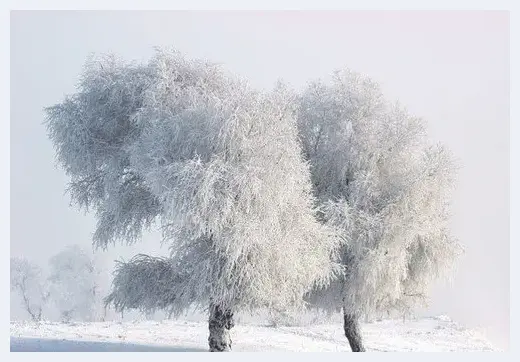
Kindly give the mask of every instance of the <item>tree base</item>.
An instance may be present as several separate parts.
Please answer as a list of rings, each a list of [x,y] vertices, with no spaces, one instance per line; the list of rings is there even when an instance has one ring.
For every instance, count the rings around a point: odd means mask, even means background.
[[[352,314],[344,313],[344,331],[353,352],[365,352],[365,350],[362,339],[359,323],[359,318]]]
[[[228,309],[224,310],[218,306],[212,305],[210,307],[209,330],[209,336],[208,340],[210,352],[231,352],[232,342],[230,334],[230,329],[234,326],[233,313]]]

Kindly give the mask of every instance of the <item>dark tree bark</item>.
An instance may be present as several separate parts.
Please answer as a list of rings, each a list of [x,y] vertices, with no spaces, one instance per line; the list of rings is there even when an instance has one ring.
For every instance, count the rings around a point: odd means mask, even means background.
[[[365,352],[365,350],[362,339],[359,322],[359,317],[353,314],[350,314],[344,311],[344,331],[353,352]]]
[[[219,305],[210,305],[209,330],[209,336],[208,340],[209,344],[210,352],[222,352],[231,351],[232,343],[230,334],[230,330],[234,325],[233,314],[231,310],[222,308]]]

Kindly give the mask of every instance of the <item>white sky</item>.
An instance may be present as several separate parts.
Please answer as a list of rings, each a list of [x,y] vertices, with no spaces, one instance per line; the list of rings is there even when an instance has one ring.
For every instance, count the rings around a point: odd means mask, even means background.
[[[175,12],[48,12],[11,12],[11,255],[24,255],[42,264],[65,245],[76,243],[89,247],[95,222],[92,215],[86,215],[69,206],[69,200],[64,191],[67,180],[63,172],[55,167],[53,150],[43,125],[43,107],[62,101],[64,93],[71,93],[87,55],[92,52],[113,52],[127,59],[146,59],[153,53],[153,46],[166,45],[175,47],[190,57],[205,58],[222,63],[229,69],[247,78],[258,87],[270,87],[279,78],[283,78],[299,89],[311,78],[328,76],[335,68],[346,67],[367,74],[380,83],[387,97],[398,99],[414,113],[428,120],[431,137],[446,144],[452,149],[462,166],[454,202],[454,232],[466,249],[452,284],[435,286],[429,313],[444,313],[470,326],[488,327],[493,341],[507,347],[509,338],[509,18],[506,12]],[[123,254],[127,258],[137,252],[159,251],[157,235],[150,235],[143,243],[132,248],[117,247],[101,256],[107,263]]]

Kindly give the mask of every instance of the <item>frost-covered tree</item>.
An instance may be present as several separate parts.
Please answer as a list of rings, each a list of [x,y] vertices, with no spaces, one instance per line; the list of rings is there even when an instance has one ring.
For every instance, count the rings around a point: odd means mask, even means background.
[[[129,243],[137,241],[144,230],[156,223],[162,228],[164,241],[170,244],[171,255],[168,261],[175,289],[161,289],[172,302],[170,309],[178,314],[191,306],[209,309],[210,351],[230,350],[232,344],[229,335],[233,313],[238,310],[252,311],[257,308],[288,308],[301,305],[303,295],[314,286],[325,286],[336,270],[333,254],[337,251],[339,240],[328,226],[317,221],[309,169],[299,148],[293,94],[280,85],[270,92],[255,92],[246,82],[207,62],[191,61],[172,51],[158,51],[148,64],[129,64],[110,58],[89,60],[76,92],[63,102],[47,109],[49,135],[55,147],[59,161],[71,179],[70,191],[73,203],[96,212],[98,222],[94,236],[95,245],[102,247],[119,240]],[[115,295],[131,297],[116,291],[129,289],[119,283],[129,278],[115,276]],[[146,269],[147,259],[135,259],[132,265]],[[130,300],[118,303],[122,306],[136,305]],[[166,300],[158,295],[157,305]],[[132,273],[129,265],[121,271]],[[142,283],[136,288],[149,288]],[[134,290],[139,296],[143,290]]]
[[[354,351],[364,351],[358,319],[377,313],[391,311],[405,311],[426,297],[430,282],[449,268],[460,247],[449,233],[449,198],[453,183],[454,166],[450,155],[444,147],[430,145],[426,137],[425,124],[398,105],[391,104],[385,100],[377,84],[365,77],[350,71],[338,71],[329,83],[318,81],[311,83],[301,96],[298,111],[298,126],[304,154],[310,163],[314,192],[322,207],[321,220],[338,228],[347,241],[341,249],[340,256],[344,269],[344,275],[325,288],[319,288],[307,298],[314,304],[325,309],[343,309],[345,333]]]
[[[97,283],[96,279],[97,275],[93,259],[81,248],[77,244],[66,248],[51,258],[49,262],[50,270],[49,279],[49,288],[50,296],[52,301],[58,309],[62,321],[68,322],[72,319],[77,319],[89,321],[93,320],[93,314],[95,310]]]
[[[42,318],[42,312],[49,296],[41,268],[31,262],[25,258],[11,257],[10,260],[10,285],[11,291],[18,292],[22,300],[23,306],[34,322],[39,322]]]

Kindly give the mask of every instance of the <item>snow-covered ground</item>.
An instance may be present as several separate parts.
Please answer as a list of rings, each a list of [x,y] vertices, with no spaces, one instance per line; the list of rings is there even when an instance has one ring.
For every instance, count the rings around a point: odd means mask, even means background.
[[[201,351],[207,351],[207,324],[204,322],[178,321],[149,321],[127,322],[65,323],[44,322],[38,325],[33,323],[11,322],[10,329],[11,351]],[[462,328],[445,316],[408,321],[392,320],[363,324],[362,329],[368,351],[382,352],[387,351],[498,351],[478,332]],[[350,351],[340,324],[324,324],[305,327],[270,327],[255,325],[237,325],[232,331],[233,351],[293,351],[297,352],[312,351]]]

